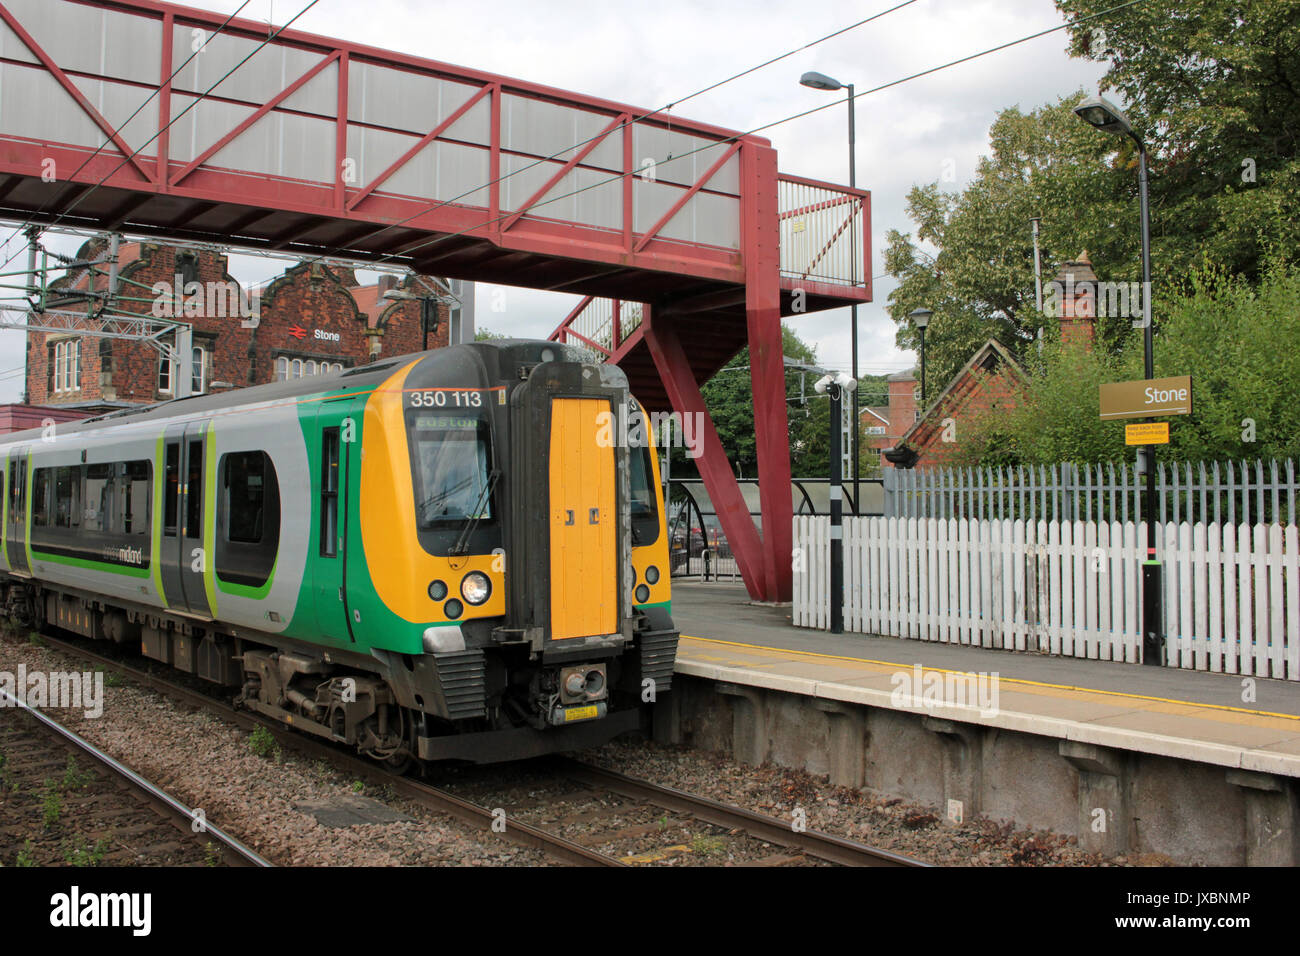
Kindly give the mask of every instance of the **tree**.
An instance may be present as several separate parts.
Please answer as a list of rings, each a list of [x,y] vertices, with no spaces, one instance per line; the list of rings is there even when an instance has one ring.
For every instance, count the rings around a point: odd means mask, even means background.
[[[746,347],[702,386],[701,392],[731,466],[740,477],[756,477],[757,463],[749,353]],[[815,392],[812,386],[819,376],[790,369],[786,374],[786,394],[792,477],[825,477],[829,468],[830,411],[828,398]],[[816,351],[787,326],[782,326],[783,355],[806,365],[816,365]],[[679,476],[695,472],[694,463],[681,449],[672,449],[672,475]],[[884,378],[864,378],[859,387],[866,393],[884,393]],[[878,465],[878,454],[864,446],[862,458],[866,464],[862,475],[872,474]]]
[[[1170,417],[1170,444],[1159,453],[1165,461],[1214,461],[1300,457],[1300,353],[1293,344],[1300,340],[1300,315],[1294,305],[1300,297],[1300,270],[1279,265],[1268,270],[1259,285],[1206,267],[1189,278],[1189,290],[1170,298],[1154,351],[1156,376],[1192,375],[1193,415]],[[1117,354],[1054,341],[1026,364],[1027,379],[1015,407],[977,415],[959,429],[954,464],[1007,465],[1118,461],[1133,454],[1124,444],[1122,422],[1102,422],[1099,416],[1099,384],[1142,378],[1142,345],[1137,338]]]
[[[1293,255],[1300,238],[1300,224],[1294,214],[1300,193],[1300,7],[1293,0],[1145,0],[1071,29],[1071,53],[1110,65],[1100,88],[1119,92],[1130,120],[1146,141],[1152,158],[1154,257],[1156,271],[1179,279],[1201,263],[1255,280],[1261,278],[1271,254]],[[1056,0],[1061,12],[1077,20],[1115,6],[1110,0]],[[1134,161],[1131,143],[1109,135],[1127,165]]]
[[[1108,275],[1134,282],[1141,277],[1137,205],[1131,198],[1136,179],[1112,159],[1115,138],[1103,136],[1081,122],[1071,110],[1085,94],[1081,91],[1027,114],[1014,107],[1001,112],[990,130],[991,154],[981,160],[974,181],[960,193],[944,192],[937,183],[914,187],[908,197],[908,215],[917,223],[916,238],[940,250],[931,257],[912,243],[912,235],[891,229],[885,259],[886,269],[900,281],[887,306],[898,327],[898,347],[919,351],[919,335],[907,315],[923,305],[935,313],[926,335],[928,378],[941,387],[959,371],[978,347],[992,337],[1020,356],[1042,328],[1055,325],[1036,310],[1031,218],[1042,217],[1040,244],[1045,288],[1060,264],[1088,250],[1094,263]],[[1127,331],[1128,321],[1103,320],[1099,332],[1104,348],[1113,347]]]

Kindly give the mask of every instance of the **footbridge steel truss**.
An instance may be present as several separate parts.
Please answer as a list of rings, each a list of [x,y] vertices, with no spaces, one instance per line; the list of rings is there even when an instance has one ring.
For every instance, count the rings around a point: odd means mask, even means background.
[[[153,0],[0,0],[0,217],[402,266],[459,279],[562,291],[641,305],[637,323],[612,329],[605,342],[571,315],[555,336],[582,342],[626,370],[641,401],[653,410],[704,411],[698,387],[742,347],[750,346],[763,511],[761,532],[749,516],[711,423],[700,468],[754,597],[788,601],[791,587],[791,509],[780,317],[870,300],[870,196],[865,191],[778,174],[775,149],[759,137],[489,73],[240,19]]]

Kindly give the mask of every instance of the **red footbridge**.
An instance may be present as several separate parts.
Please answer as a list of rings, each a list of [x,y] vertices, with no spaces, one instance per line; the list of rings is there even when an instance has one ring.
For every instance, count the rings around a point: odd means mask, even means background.
[[[0,0],[0,216],[21,220],[398,264],[453,278],[581,294],[585,297],[551,337],[585,347],[625,370],[640,401],[653,411],[706,412],[699,387],[744,346],[750,347],[762,525],[752,520],[707,413],[700,471],[752,597],[772,601],[790,600],[792,500],[780,321],[783,316],[870,301],[869,192],[778,173],[776,151],[762,138],[588,96],[429,60],[151,0]]]

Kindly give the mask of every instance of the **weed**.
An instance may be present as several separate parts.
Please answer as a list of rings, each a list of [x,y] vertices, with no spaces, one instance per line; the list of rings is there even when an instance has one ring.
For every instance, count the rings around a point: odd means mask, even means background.
[[[20,867],[31,867],[35,866],[32,841],[29,838],[17,855],[15,862],[15,866]]]
[[[47,779],[44,783],[44,793],[42,799],[42,816],[44,829],[48,829],[58,823],[63,809],[63,803],[56,784],[51,780]]]
[[[254,754],[264,758],[273,757],[278,763],[281,756],[281,749],[268,729],[262,725],[258,725],[251,735],[249,741],[250,748]]]
[[[355,780],[353,783],[351,788],[354,793],[360,793],[364,788],[364,783],[360,780]]]
[[[216,844],[211,841],[207,841],[205,848],[205,865],[211,867],[217,867],[220,863],[220,851]]]
[[[77,765],[75,755],[69,753],[62,783],[65,790],[82,789],[93,780],[93,775],[89,772],[81,772]]]
[[[47,646],[45,639],[38,631],[30,631],[28,635],[28,640],[29,644],[39,647],[43,647]]]
[[[692,839],[691,844],[692,851],[703,856],[710,856],[718,854],[724,850],[725,842],[723,838],[716,836],[711,837],[705,836],[697,836]]]
[[[70,845],[65,851],[64,861],[72,866],[82,867],[87,866],[97,866],[105,858],[109,845],[108,838],[102,838],[91,847],[87,847],[84,843],[79,845]]]

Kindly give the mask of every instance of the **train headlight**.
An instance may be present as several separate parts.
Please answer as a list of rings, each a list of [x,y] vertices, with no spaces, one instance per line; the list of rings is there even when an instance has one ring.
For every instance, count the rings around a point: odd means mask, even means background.
[[[433,580],[428,587],[428,593],[431,599],[435,601],[441,601],[447,596],[448,590],[447,585],[442,580]]]
[[[655,566],[652,565],[647,568],[645,574],[645,581],[652,585],[658,582],[660,575],[659,569]]]
[[[475,571],[466,575],[461,582],[461,593],[465,600],[471,605],[477,606],[483,604],[488,598],[491,592],[491,583],[487,576],[481,572]]]
[[[463,606],[459,600],[453,599],[446,602],[444,606],[444,613],[450,619],[457,619],[463,614]]]
[[[635,598],[637,602],[644,603],[648,602],[650,597],[649,588],[644,584],[640,584],[635,590]]]

